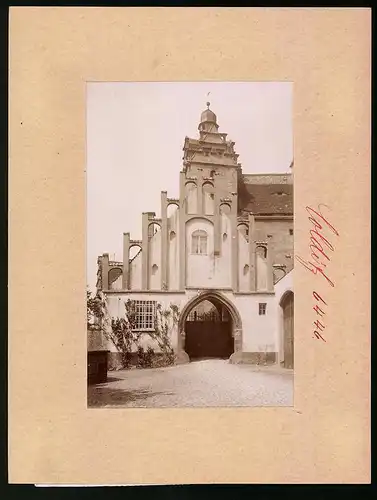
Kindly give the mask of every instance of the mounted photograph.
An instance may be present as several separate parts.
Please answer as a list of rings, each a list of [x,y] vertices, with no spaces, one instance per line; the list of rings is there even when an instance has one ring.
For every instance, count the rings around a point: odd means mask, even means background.
[[[210,82],[87,82],[87,163],[85,168],[87,183],[87,403],[89,408],[129,408],[293,406],[294,378],[294,299],[293,278],[294,256],[294,177],[292,112],[293,84],[289,82]]]

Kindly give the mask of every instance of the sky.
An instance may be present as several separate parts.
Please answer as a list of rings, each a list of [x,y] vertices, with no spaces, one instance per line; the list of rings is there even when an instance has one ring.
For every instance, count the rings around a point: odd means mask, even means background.
[[[210,102],[210,109],[216,114],[220,132],[227,133],[227,138],[234,141],[243,173],[279,173],[288,172],[293,156],[292,112],[292,84],[288,82],[94,82],[87,84],[87,283],[91,290],[95,288],[98,256],[108,252],[111,259],[122,261],[123,232],[131,232],[131,239],[141,239],[141,212],[153,211],[160,217],[160,191],[167,191],[169,197],[179,197],[179,173],[182,168],[183,145],[185,136],[197,138],[201,112],[206,109],[206,101]]]

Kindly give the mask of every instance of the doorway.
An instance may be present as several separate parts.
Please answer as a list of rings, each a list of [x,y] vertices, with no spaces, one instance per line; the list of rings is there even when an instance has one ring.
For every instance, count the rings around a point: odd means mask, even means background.
[[[213,358],[218,358],[222,359],[229,358],[234,351],[234,340],[232,334],[232,318],[230,313],[225,305],[215,299],[204,299],[195,306],[188,314],[185,323],[185,350],[189,357],[190,361],[195,360]]]
[[[284,359],[283,364],[285,368],[294,369],[294,295],[292,291],[288,291],[283,297],[280,305],[281,305],[283,312],[283,341]]]

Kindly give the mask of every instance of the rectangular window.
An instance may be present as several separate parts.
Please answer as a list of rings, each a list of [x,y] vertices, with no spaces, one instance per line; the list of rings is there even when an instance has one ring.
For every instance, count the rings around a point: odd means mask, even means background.
[[[292,235],[293,235],[293,229],[289,229],[289,234]]]
[[[156,308],[156,301],[146,301],[136,300],[132,303],[135,313],[135,326],[134,330],[140,331],[147,330],[155,330]]]
[[[267,304],[265,303],[259,303],[259,315],[265,315],[266,313],[266,308]]]

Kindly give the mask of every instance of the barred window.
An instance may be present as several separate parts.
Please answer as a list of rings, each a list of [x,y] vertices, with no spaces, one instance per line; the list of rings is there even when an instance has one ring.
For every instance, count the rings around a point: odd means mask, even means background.
[[[192,253],[195,254],[200,254],[204,255],[207,254],[207,233],[202,230],[198,230],[192,233]]]
[[[266,305],[268,304],[264,303],[259,303],[259,315],[265,315],[266,313]]]
[[[156,301],[150,301],[134,300],[133,305],[135,312],[135,330],[155,330],[156,306]]]

